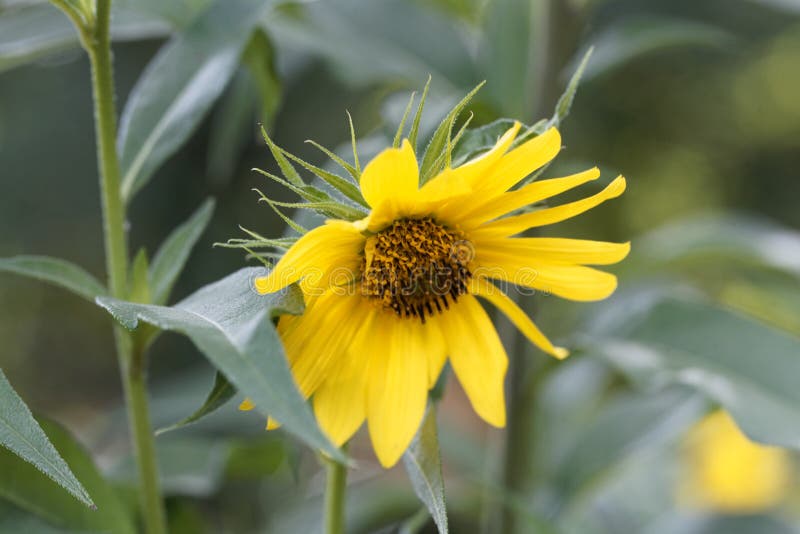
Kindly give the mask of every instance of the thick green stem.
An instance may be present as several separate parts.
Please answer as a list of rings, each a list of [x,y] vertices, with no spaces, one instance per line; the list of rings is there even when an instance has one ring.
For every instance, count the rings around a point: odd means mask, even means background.
[[[533,416],[541,383],[551,362],[547,357],[532,359],[523,347],[525,341],[517,331],[506,337],[511,357],[509,372],[508,414],[502,465],[500,475],[502,487],[513,495],[527,496],[534,487],[537,475],[535,458],[537,441],[537,423]],[[535,119],[550,115],[560,92],[559,71],[566,64],[575,50],[581,25],[578,15],[568,1],[543,0],[536,3],[535,18],[538,22],[535,32],[537,60],[535,103]],[[510,507],[504,507],[499,516],[500,526],[494,531],[509,534],[525,531],[516,510]]]
[[[344,534],[344,512],[346,489],[346,466],[333,460],[327,460],[327,480],[325,496],[325,534]]]
[[[80,28],[82,41],[91,62],[96,137],[102,208],[104,237],[109,290],[116,298],[125,298],[127,293],[127,246],[125,230],[125,210],[120,191],[120,168],[115,146],[116,136],[116,116],[110,34],[110,0],[97,0],[94,23],[91,29]],[[165,516],[159,485],[153,436],[149,418],[144,357],[142,351],[134,347],[131,335],[117,325],[114,334],[131,430],[140,479],[140,497],[146,530],[150,534],[164,534],[166,530]]]

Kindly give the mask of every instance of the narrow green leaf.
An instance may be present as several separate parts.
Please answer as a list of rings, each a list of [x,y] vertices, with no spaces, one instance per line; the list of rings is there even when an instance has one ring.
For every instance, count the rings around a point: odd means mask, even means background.
[[[346,197],[365,207],[369,207],[363,197],[359,188],[354,185],[342,177],[314,165],[306,162],[300,158],[284,150],[283,153],[290,159],[296,162],[323,180]]]
[[[89,508],[65,492],[52,480],[7,450],[0,448],[0,498],[9,500],[20,507],[72,532],[107,532],[115,534],[134,534],[136,529],[129,511],[117,495],[113,487],[105,480],[96,467],[87,451],[60,425],[40,418],[41,427],[75,473],[94,497],[96,508]],[[29,530],[20,532],[39,532]]]
[[[167,432],[178,429],[196,422],[207,415],[214,412],[219,408],[224,405],[236,394],[236,390],[222,373],[216,372],[213,385],[202,406],[190,415],[176,423],[171,425],[157,430],[155,434],[160,435]]]
[[[428,144],[424,154],[420,168],[420,185],[424,184],[437,173],[441,168],[441,163],[437,164],[437,160],[443,162],[442,154],[445,152],[451,131],[454,123],[460,113],[478,91],[486,82],[481,82],[462,99],[459,103],[455,105],[442,121],[434,132]]]
[[[247,70],[240,67],[230,83],[229,87],[222,96],[212,115],[206,159],[207,173],[217,187],[222,187],[232,180],[242,156],[251,141],[258,112],[258,95],[254,80]]]
[[[177,279],[189,258],[191,252],[210,221],[214,211],[215,203],[214,199],[209,198],[194,212],[190,218],[172,231],[156,253],[149,271],[149,282],[151,290],[152,302],[156,304],[163,304],[167,302],[171,291]]]
[[[432,77],[429,75],[425,84],[420,101],[415,114],[409,134],[409,141],[414,149],[415,153],[417,148],[417,140],[421,118],[431,82]]]
[[[361,168],[359,160],[356,140],[356,136],[353,123],[352,117],[349,111],[346,112],[348,119],[349,127],[350,131],[352,148],[354,160],[354,165],[360,180]]]
[[[26,405],[14,390],[0,368],[0,443],[23,460],[31,464],[80,501],[91,508],[95,506],[90,496],[72,472],[67,464],[57,451],[35,419]],[[8,479],[5,468],[1,480]]]
[[[8,272],[41,280],[58,286],[68,290],[92,302],[98,296],[106,295],[107,291],[99,281],[82,268],[65,260],[43,256],[18,256],[0,259],[0,272]]]
[[[558,99],[553,116],[550,121],[550,125],[558,127],[568,115],[583,74],[588,64],[593,52],[594,48],[590,46],[585,53],[570,79],[563,93]]]
[[[278,313],[301,313],[303,306],[302,292],[293,285],[280,292],[261,296],[253,288],[253,278],[267,274],[263,268],[245,268],[199,290],[184,300],[171,307],[130,303],[104,297],[97,299],[98,304],[108,310],[125,328],[134,329],[143,321],[163,329],[177,332],[187,336],[239,391],[251,398],[262,414],[272,416],[283,424],[286,429],[310,445],[341,461],[346,461],[346,457],[320,431],[309,407],[295,385],[280,339],[270,318]]]
[[[352,165],[348,163],[336,154],[318,143],[310,139],[305,141],[321,151],[329,157],[333,161],[339,165],[349,173],[357,185],[359,178],[359,173]]]
[[[215,0],[213,4],[184,31],[176,35],[159,51],[133,89],[122,114],[117,142],[122,174],[122,196],[128,200],[149,181],[156,169],[187,140],[227,85],[237,68],[242,51],[269,3],[262,0]]]
[[[302,226],[295,222],[281,211],[274,201],[270,199],[259,190],[254,190],[259,193],[261,197],[258,201],[263,201],[267,203],[274,212],[291,228],[300,234],[304,234],[308,232],[308,230]]]
[[[393,148],[399,148],[406,121],[407,119],[414,101],[416,93],[412,92],[400,122],[393,141]]]
[[[428,509],[437,526],[438,532],[444,534],[448,533],[448,522],[446,510],[445,495],[439,448],[435,406],[431,405],[428,409],[426,415],[418,432],[408,449],[403,456],[403,462],[412,484],[413,489],[421,501]]]
[[[148,278],[148,257],[145,249],[141,248],[137,253],[130,268],[128,286],[128,299],[133,302],[144,303],[150,303],[151,296]]]
[[[297,171],[285,157],[281,148],[274,143],[267,133],[263,125],[261,127],[262,137],[266,142],[284,177],[287,181],[296,187],[305,187],[306,185],[304,181]]]
[[[245,50],[243,60],[257,88],[258,88],[261,118],[264,124],[271,124],[274,120],[279,105],[281,100],[282,92],[281,82],[275,67],[275,50],[267,35],[262,30],[256,30],[252,36]]]
[[[329,194],[311,185],[296,186],[285,180],[262,169],[254,168],[252,170],[277,182],[297,194],[302,198],[309,201],[323,201],[332,200]]]
[[[800,391],[795,377],[800,376],[800,340],[782,331],[694,298],[678,298],[671,289],[672,296],[666,297],[657,292],[629,296],[621,295],[599,308],[595,320],[590,326],[591,341],[587,341],[586,347],[590,354],[601,356],[637,381],[649,384],[653,382],[686,384],[700,391],[726,408],[749,437],[756,441],[796,449],[800,448]]]
[[[316,202],[296,203],[272,201],[277,206],[312,210],[326,216],[348,220],[352,221],[364,218],[367,214],[360,210],[345,205],[335,201],[321,202]]]

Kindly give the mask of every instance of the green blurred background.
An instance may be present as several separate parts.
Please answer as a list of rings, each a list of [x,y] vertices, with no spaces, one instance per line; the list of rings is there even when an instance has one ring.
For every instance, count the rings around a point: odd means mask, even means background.
[[[428,129],[443,111],[481,80],[488,80],[472,108],[475,126],[505,115],[531,123],[550,114],[558,96],[587,46],[596,46],[568,119],[561,126],[565,148],[546,176],[557,176],[597,164],[606,183],[621,172],[629,179],[624,197],[551,231],[557,235],[633,242],[663,225],[730,213],[764,217],[788,230],[800,228],[800,2],[793,0],[581,0],[545,3],[508,0],[338,1],[278,5],[261,24],[274,60],[275,87],[268,93],[243,66],[194,134],[135,199],[130,210],[130,249],[154,248],[209,195],[217,198],[217,211],[179,283],[174,301],[246,264],[241,252],[211,246],[241,234],[238,224],[267,236],[282,234],[285,225],[250,190],[256,186],[275,198],[290,199],[287,193],[250,170],[253,166],[273,170],[274,164],[256,130],[259,122],[267,123],[277,144],[320,165],[325,159],[304,141],[307,137],[333,148],[348,142],[345,110],[352,112],[364,159],[392,134],[411,90],[420,90],[432,74]],[[41,254],[67,258],[103,278],[103,257],[88,62],[64,31],[66,20],[54,7],[29,1],[1,0],[0,21],[0,255]],[[26,279],[4,275],[0,279],[0,366],[30,407],[65,424],[110,463],[123,428],[119,382],[106,313],[64,292]],[[130,0],[123,5],[148,22],[113,45],[119,108],[169,32],[185,27],[209,2],[190,0],[164,3]],[[173,422],[200,403],[212,369],[185,339],[166,334],[151,350],[151,377],[159,423]],[[783,292],[785,281],[733,269],[725,261],[674,268],[726,301],[796,333],[800,330],[796,300],[768,306],[751,290],[772,282]],[[178,484],[175,495],[194,487],[197,500],[171,504],[172,514],[203,517],[213,531],[249,531],[264,512],[256,499],[232,504],[234,494],[256,490],[250,475],[237,478],[235,465],[226,464],[226,490]],[[261,420],[236,414],[232,403],[223,421],[206,429],[212,445],[223,435],[282,450],[277,461],[300,454],[277,438],[260,436]],[[496,451],[497,433],[487,432],[463,407],[457,391],[446,402],[446,415],[479,444]],[[572,317],[580,305],[540,299],[541,319],[556,337],[565,336],[563,317]],[[621,287],[653,273],[621,268]],[[277,483],[257,496],[264,499],[295,477],[287,467]],[[398,499],[399,515],[415,509],[406,492]],[[797,269],[800,257],[782,258]],[[294,470],[312,469],[298,459]]]

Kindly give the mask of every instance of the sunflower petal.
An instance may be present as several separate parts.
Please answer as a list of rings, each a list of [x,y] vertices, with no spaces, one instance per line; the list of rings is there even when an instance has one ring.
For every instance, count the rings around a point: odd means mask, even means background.
[[[238,408],[241,411],[251,411],[255,409],[255,405],[250,398],[245,398],[240,404]]]
[[[622,261],[628,254],[630,250],[630,242],[618,243],[576,239],[543,237],[490,239],[481,237],[479,232],[476,232],[472,241],[477,249],[495,253],[525,257],[532,262],[559,263],[589,265],[609,265]]]
[[[610,199],[618,197],[625,191],[626,181],[624,177],[619,176],[600,192],[594,195],[581,200],[555,207],[543,209],[529,213],[497,220],[483,225],[480,230],[492,232],[496,235],[514,235],[529,228],[543,226],[559,222],[576,216]]]
[[[551,128],[542,134],[524,143],[507,154],[493,167],[489,176],[475,184],[475,190],[490,196],[497,196],[511,188],[524,178],[554,158],[561,149],[561,138],[557,129]]]
[[[489,301],[503,313],[532,343],[548,354],[558,359],[565,359],[569,354],[568,350],[560,347],[555,347],[539,329],[522,309],[498,287],[484,279],[473,278],[470,287],[471,292]]]
[[[470,225],[477,224],[494,219],[518,209],[531,205],[569,190],[596,179],[601,175],[598,167],[587,170],[570,176],[533,182],[517,190],[511,191],[484,201],[468,212],[463,215],[465,224]]]
[[[495,329],[489,317],[474,297],[468,294],[460,297],[458,303],[447,312],[441,315],[440,322],[450,353],[450,360],[454,371],[477,414],[490,424],[497,427],[505,426],[506,417],[504,393],[504,380],[508,365],[508,358]]]
[[[360,186],[364,198],[371,207],[376,208],[386,201],[395,198],[411,197],[417,192],[419,179],[419,172],[416,158],[412,147],[408,140],[404,140],[400,149],[386,149],[375,157],[366,167],[361,175]]]
[[[354,340],[330,377],[325,380],[315,393],[313,401],[315,413],[321,428],[336,446],[341,446],[349,440],[362,424],[366,416],[367,388],[369,376],[369,357],[372,349],[365,341],[373,313],[362,326],[361,332]]]
[[[339,274],[356,272],[360,261],[359,255],[365,239],[355,225],[346,221],[330,220],[325,224],[314,229],[301,237],[284,255],[270,272],[266,276],[255,279],[254,283],[258,293],[265,294],[275,292],[299,280],[304,279],[304,289],[319,287],[325,288],[333,282],[343,282],[343,280],[332,280]]]
[[[474,270],[474,275],[509,282],[513,284],[538,290],[546,294],[554,294],[560,297],[577,301],[594,301],[606,298],[613,293],[617,286],[617,277],[609,273],[581,265],[577,265],[537,262],[532,262],[529,254],[500,252],[483,249],[478,249],[477,266]]]
[[[428,364],[426,351],[417,324],[409,321],[397,321],[395,317],[382,313],[378,318],[379,325],[371,337],[377,346],[370,364],[369,398],[367,412],[369,432],[374,449],[381,464],[387,468],[393,466],[410,444],[423,418],[427,399],[428,383]]]

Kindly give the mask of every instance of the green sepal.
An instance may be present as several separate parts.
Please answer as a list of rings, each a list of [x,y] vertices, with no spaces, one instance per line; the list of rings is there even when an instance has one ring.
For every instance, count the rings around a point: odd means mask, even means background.
[[[364,207],[369,207],[358,188],[346,179],[340,176],[309,163],[294,155],[285,150],[281,149],[284,155],[297,163],[323,180],[346,197]]]

